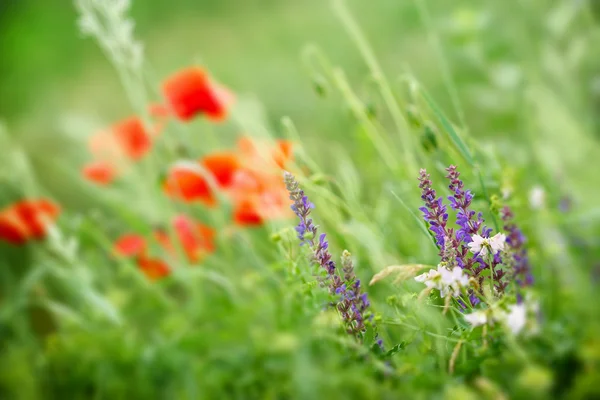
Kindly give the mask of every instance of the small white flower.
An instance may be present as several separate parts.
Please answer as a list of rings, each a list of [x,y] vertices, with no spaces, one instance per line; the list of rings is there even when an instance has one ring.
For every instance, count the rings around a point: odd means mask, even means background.
[[[470,314],[465,314],[464,317],[465,320],[474,327],[484,325],[488,323],[488,316],[486,312],[487,311],[483,311],[479,310],[481,311],[476,311]]]
[[[442,297],[446,297],[447,294],[450,293],[455,297],[460,296],[460,288],[468,286],[469,282],[469,278],[460,267],[454,267],[451,271],[442,266],[439,266],[438,271],[442,277],[442,288],[440,291]]]
[[[449,294],[455,297],[460,295],[460,289],[469,285],[469,277],[465,275],[462,269],[458,267],[454,267],[452,271],[448,270],[445,266],[440,264],[437,268],[437,270],[432,269],[428,272],[415,277],[416,281],[423,283],[429,288],[431,288],[439,290],[441,297],[445,297]]]
[[[499,233],[490,238],[484,238],[479,235],[472,235],[472,242],[469,243],[468,246],[473,254],[479,253],[480,256],[485,257],[489,252],[493,255],[503,250],[505,245],[506,237],[504,233]]]
[[[523,303],[509,306],[509,312],[504,315],[502,319],[503,321],[515,336],[522,331],[525,326],[527,321],[526,317],[527,311],[527,306]]]
[[[441,283],[442,285],[441,274],[436,270],[430,268],[430,271],[422,274],[415,277],[415,281],[423,283],[429,288],[433,288],[441,290]]]
[[[540,209],[544,207],[546,194],[544,189],[539,185],[532,188],[529,193],[529,204],[532,209]]]
[[[491,238],[489,239],[490,245],[492,249],[492,254],[495,254],[503,250],[504,250],[505,245],[506,241],[506,235],[502,233],[498,233]]]

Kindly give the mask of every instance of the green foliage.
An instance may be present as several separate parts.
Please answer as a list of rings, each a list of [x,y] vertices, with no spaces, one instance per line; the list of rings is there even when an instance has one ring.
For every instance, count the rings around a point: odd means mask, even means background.
[[[383,0],[365,3],[335,0],[331,11],[319,1],[238,5],[238,1],[166,4],[134,2],[131,17],[139,23],[138,38],[148,44],[143,73],[115,67],[124,89],[119,89],[107,63],[87,41],[76,42],[75,12],[55,10],[57,19],[44,16],[49,8],[29,2],[4,17],[10,22],[2,33],[3,69],[19,73],[2,75],[2,99],[9,127],[0,126],[0,209],[18,198],[49,195],[63,204],[63,213],[46,240],[17,247],[0,242],[0,399],[284,398],[445,398],[449,399],[556,398],[589,399],[599,397],[600,359],[598,288],[600,248],[597,172],[600,167],[600,145],[595,105],[598,61],[593,46],[600,30],[588,3],[570,1],[402,2]],[[437,265],[438,250],[418,211],[421,202],[417,179],[419,168],[427,168],[445,198],[445,166],[458,164],[466,185],[475,193],[473,209],[481,210],[490,226],[502,227],[496,216],[503,205],[510,205],[526,236],[535,282],[530,292],[540,303],[538,331],[513,337],[499,325],[471,328],[458,307],[428,293],[410,277],[394,285],[389,280],[366,286],[375,273],[394,265]],[[298,243],[291,219],[255,228],[231,227],[231,208],[210,209],[167,201],[159,187],[168,164],[182,158],[192,158],[228,147],[241,132],[264,138],[285,138],[295,141],[297,178],[315,205],[315,218],[336,256],[349,248],[358,275],[371,300],[373,317],[360,341],[345,333],[341,318],[329,304],[338,300],[321,285],[325,273]],[[195,38],[211,71],[240,95],[229,121],[218,126],[205,121],[170,123],[159,139],[154,153],[116,186],[98,189],[82,181],[77,171],[83,162],[84,136],[127,109],[146,115],[145,104],[156,99],[161,76],[198,60],[190,38]],[[120,234],[133,231],[147,235],[183,210],[217,228],[217,250],[198,265],[173,260],[174,274],[158,282],[149,281],[131,261],[113,258],[111,245]],[[61,55],[38,75],[34,70],[52,47]],[[42,39],[50,30],[65,39],[64,46],[44,46]],[[533,187],[541,187],[546,195],[540,204],[530,201]],[[42,77],[54,78],[52,87],[40,86]],[[269,113],[245,92],[255,92]],[[303,52],[301,45],[312,40],[323,46],[310,45]],[[81,90],[98,79],[100,87]],[[382,337],[384,349],[372,343]]]

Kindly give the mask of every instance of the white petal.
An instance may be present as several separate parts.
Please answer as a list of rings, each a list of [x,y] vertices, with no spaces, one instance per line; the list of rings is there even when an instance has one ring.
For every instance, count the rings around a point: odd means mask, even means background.
[[[482,246],[485,240],[482,236],[478,235],[472,235],[472,240],[468,245],[468,246],[473,254],[480,252],[482,253],[486,246]]]
[[[518,334],[525,326],[526,322],[526,308],[525,304],[518,304],[510,307],[509,313],[506,316],[505,323],[514,335]]]
[[[506,235],[502,233],[498,233],[488,240],[492,249],[493,254],[495,254],[503,250],[505,245],[506,239]]]
[[[476,311],[476,312],[469,314],[465,314],[464,317],[466,321],[474,327],[486,324],[487,322],[487,316],[485,312],[483,311]]]

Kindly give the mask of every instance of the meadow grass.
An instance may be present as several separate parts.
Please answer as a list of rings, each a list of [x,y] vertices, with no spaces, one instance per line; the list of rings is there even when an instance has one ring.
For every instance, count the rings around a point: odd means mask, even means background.
[[[596,398],[599,357],[597,289],[599,250],[598,168],[600,149],[590,86],[594,73],[593,41],[599,31],[585,2],[485,2],[479,7],[466,8],[442,25],[432,2],[417,0],[412,11],[423,23],[419,44],[428,48],[429,65],[413,64],[409,54],[399,63],[384,64],[357,19],[343,0],[334,0],[332,10],[363,64],[350,73],[317,43],[298,49],[307,87],[317,84],[315,101],[334,116],[318,134],[302,112],[300,125],[288,116],[270,114],[252,97],[240,95],[226,123],[218,127],[206,121],[170,123],[153,151],[115,185],[99,188],[83,181],[73,163],[81,161],[81,143],[64,158],[38,152],[33,164],[26,150],[33,146],[2,127],[2,201],[42,195],[52,183],[44,179],[44,163],[53,164],[55,179],[69,182],[58,197],[66,199],[63,213],[44,241],[17,248],[1,243],[0,392],[2,398],[488,398]],[[471,329],[455,304],[447,314],[443,298],[422,295],[423,285],[411,279],[393,285],[391,278],[366,286],[373,276],[390,266],[437,265],[440,261],[436,244],[420,214],[419,168],[427,168],[438,194],[448,195],[445,167],[457,164],[467,187],[475,194],[473,209],[480,210],[495,232],[503,230],[497,211],[503,205],[510,205],[524,234],[536,283],[526,291],[539,302],[538,334],[515,336],[502,330]],[[369,296],[374,319],[358,339],[345,333],[337,310],[326,305],[336,299],[319,282],[325,275],[296,237],[295,220],[285,219],[250,229],[231,227],[228,201],[216,210],[172,201],[163,195],[159,185],[168,164],[230,147],[240,131],[260,139],[286,138],[296,145],[294,164],[289,167],[316,208],[311,212],[320,231],[326,233],[337,264],[344,248],[351,252],[355,270]],[[161,281],[149,281],[131,261],[112,258],[113,240],[124,232],[149,233],[183,211],[217,228],[217,251],[197,265],[170,259],[173,275]],[[124,45],[114,48],[124,13],[96,38],[116,72],[133,109],[148,120],[146,103],[157,98],[158,75],[126,45],[137,45],[135,37],[125,37]],[[75,146],[67,132],[91,131],[94,120],[76,117],[67,120],[57,142]],[[422,82],[420,67],[437,75],[435,92]],[[375,328],[389,354],[383,356],[371,346]],[[544,200],[530,199],[534,187],[543,188]],[[78,1],[80,15],[86,15],[85,6],[95,1]],[[294,104],[293,93],[280,101]]]

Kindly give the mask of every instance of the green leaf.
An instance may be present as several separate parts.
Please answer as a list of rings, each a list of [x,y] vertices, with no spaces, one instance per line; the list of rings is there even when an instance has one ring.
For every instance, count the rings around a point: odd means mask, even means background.
[[[386,357],[390,357],[397,353],[406,348],[407,344],[407,342],[403,341],[393,347],[392,349],[388,350],[385,354]]]
[[[474,159],[465,142],[455,130],[450,122],[434,101],[425,90],[421,90],[423,97],[426,101],[448,134],[451,140],[468,163],[472,166],[474,166]]]

